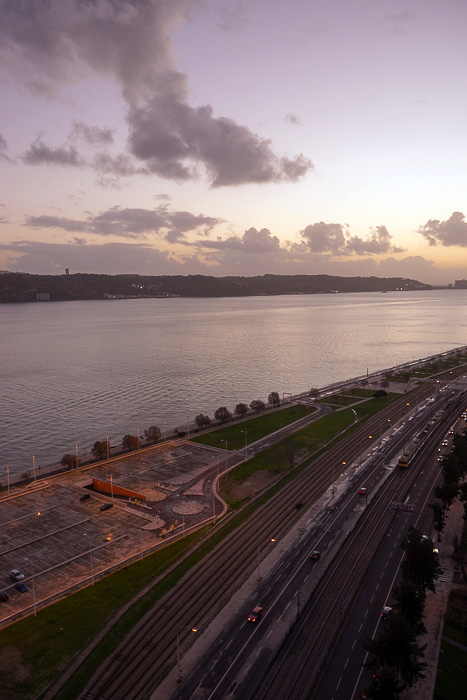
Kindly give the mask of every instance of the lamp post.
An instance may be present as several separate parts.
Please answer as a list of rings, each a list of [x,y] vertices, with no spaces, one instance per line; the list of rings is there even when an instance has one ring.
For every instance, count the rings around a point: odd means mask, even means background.
[[[78,446],[76,441],[75,446],[75,453],[76,457],[75,458],[76,460],[75,464],[75,468],[78,468],[79,464],[78,453]]]
[[[6,465],[7,475],[7,481],[8,497],[10,494],[10,484],[9,469],[9,465]]]
[[[214,523],[216,522],[215,503],[214,492],[214,481],[208,480],[207,483],[210,484],[211,484],[212,504],[212,509],[213,513]]]
[[[247,444],[248,446],[247,439],[247,431],[245,430],[240,431],[243,433],[245,433],[245,460],[247,457]]]
[[[185,625],[178,628],[176,635],[177,657],[178,675],[177,682],[181,684],[182,678],[181,660],[180,655],[180,632],[184,629]],[[192,627],[191,630],[193,632],[198,632],[197,628]]]
[[[107,476],[111,477],[110,478],[111,492],[111,497],[113,500],[113,475],[111,474]]]
[[[35,460],[35,456],[33,453],[32,457],[33,463],[33,474],[34,482],[36,479],[36,467]]]
[[[34,574],[32,561],[26,557],[25,556],[25,561],[28,561],[30,565],[31,569],[32,590],[33,594],[33,606],[34,614],[36,617],[36,602],[35,589]]]
[[[93,563],[93,558],[92,553],[91,542],[89,537],[86,532],[85,534],[84,532],[84,536],[88,538],[88,547],[90,556],[90,560],[91,578],[92,586],[94,586],[94,582]]]
[[[138,426],[137,428],[137,447],[138,451],[140,447],[140,431]]]
[[[109,439],[108,434],[106,437],[107,459],[108,460],[110,456]]]
[[[225,469],[227,469],[228,450],[228,442],[226,439],[222,439],[219,441],[224,442],[225,442],[225,450],[226,454],[225,459]]]

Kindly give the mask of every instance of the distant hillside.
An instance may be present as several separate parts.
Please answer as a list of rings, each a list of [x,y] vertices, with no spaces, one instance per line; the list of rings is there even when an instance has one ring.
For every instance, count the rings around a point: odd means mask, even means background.
[[[315,294],[345,292],[353,292],[426,290],[433,287],[414,280],[401,278],[356,277],[341,277],[325,275],[267,275],[255,277],[216,277],[199,275],[177,276],[106,275],[94,274],[41,275],[0,272],[0,302],[86,300],[120,297],[134,298],[174,296],[193,297],[230,297],[297,294]]]

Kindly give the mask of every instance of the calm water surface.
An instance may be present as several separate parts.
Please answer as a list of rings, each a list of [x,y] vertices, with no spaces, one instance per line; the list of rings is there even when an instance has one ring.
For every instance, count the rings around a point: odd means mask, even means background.
[[[270,391],[297,393],[388,367],[467,344],[465,317],[467,290],[442,290],[426,292],[350,294],[206,299],[157,299],[0,305],[1,396],[0,411],[0,481],[5,481],[4,473],[7,463],[12,473],[31,469],[33,452],[37,465],[58,461],[66,451],[74,454],[76,441],[81,455],[98,439],[118,444],[125,433],[142,434],[149,425],[171,428],[185,425],[201,412],[212,415],[219,406],[226,405],[231,411],[239,401],[248,403],[257,398],[266,401]]]

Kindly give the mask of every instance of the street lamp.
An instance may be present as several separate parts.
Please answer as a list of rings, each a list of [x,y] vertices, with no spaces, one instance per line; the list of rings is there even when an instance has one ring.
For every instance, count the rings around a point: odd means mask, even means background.
[[[247,446],[248,444],[247,439],[248,441],[247,435],[247,431],[245,430],[241,430],[241,433],[245,433],[245,458],[247,458]]]
[[[94,586],[94,582],[93,563],[93,558],[92,553],[91,542],[89,537],[86,532],[85,534],[84,532],[84,536],[88,538],[88,545],[90,557],[91,579],[92,585],[93,586]]]
[[[178,628],[176,635],[177,653],[177,657],[178,675],[177,682],[181,684],[182,678],[182,674],[180,654],[180,633],[186,626],[182,626]],[[191,630],[193,632],[198,632],[197,628],[192,627]]]
[[[212,509],[213,513],[214,523],[216,522],[215,501],[214,490],[214,481],[208,480],[207,483],[210,484],[211,484],[212,502]]]
[[[28,561],[31,567],[32,590],[33,594],[33,606],[34,614],[36,617],[36,602],[35,589],[34,574],[32,561],[26,557],[25,556],[25,561]]]
[[[78,456],[78,446],[76,441],[75,445],[76,457],[75,468],[78,468],[79,463]]]
[[[35,456],[33,453],[32,457],[33,463],[33,474],[34,482],[36,479],[36,467],[35,460]]]
[[[10,484],[9,469],[9,465],[6,465],[7,475],[7,481],[8,497],[10,494]]]
[[[107,434],[106,439],[107,456],[107,460],[109,459],[110,455],[109,438]]]
[[[226,454],[225,459],[225,469],[227,469],[228,450],[228,442],[226,439],[222,439],[219,441],[224,442],[225,442],[225,450]]]

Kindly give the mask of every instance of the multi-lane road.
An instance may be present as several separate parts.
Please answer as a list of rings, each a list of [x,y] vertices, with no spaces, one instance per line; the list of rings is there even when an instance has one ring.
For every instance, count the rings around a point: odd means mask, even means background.
[[[440,396],[428,403],[401,430],[368,460],[357,480],[350,478],[346,488],[321,515],[311,523],[284,556],[277,567],[261,582],[247,606],[235,616],[175,695],[174,699],[225,700],[229,698],[281,700],[309,697],[316,688],[334,643],[343,629],[340,647],[332,658],[333,664],[322,680],[323,689],[315,696],[349,700],[357,687],[364,653],[362,644],[365,637],[373,634],[400,560],[399,542],[411,524],[418,524],[427,499],[439,474],[437,445],[460,412],[458,403],[463,397]],[[402,447],[419,433],[449,400],[451,405],[426,439],[426,446],[408,471],[396,470],[394,466]],[[248,607],[261,603],[264,611],[262,620],[254,625],[247,622]],[[406,503],[409,499],[414,512],[392,511],[388,506],[394,500]],[[321,559],[312,562],[308,556],[312,549],[322,550]],[[367,490],[365,495],[358,494],[358,485],[363,479]],[[427,514],[422,522],[429,533],[431,515]]]
[[[345,458],[348,464],[356,461],[369,434],[378,435],[389,423],[393,425],[409,411],[407,397],[403,397],[363,425],[359,427],[312,463],[258,509],[183,579],[174,588],[131,633],[91,680],[81,698],[94,699],[143,698],[148,696],[185,648],[193,626],[202,631],[219,610],[231,600],[232,592],[258,565],[264,551],[270,547],[271,534],[286,530],[298,517],[297,502],[312,505],[329,485],[336,468]],[[227,691],[238,687],[243,675],[249,680],[245,687],[255,687],[297,617],[303,618],[305,605],[326,572],[330,570],[342,538],[355,529],[355,525],[374,510],[377,494],[384,490],[391,477],[407,478],[388,466],[416,431],[416,418],[406,423],[406,430],[395,433],[394,440],[382,443],[392,446],[392,456],[380,449],[381,463],[374,463],[365,479],[368,487],[368,498],[357,494],[359,482],[351,481],[347,495],[337,491],[323,514],[307,527],[303,535],[285,555],[284,562],[261,585],[272,582],[271,590],[261,590],[249,604],[263,603],[265,614],[260,624],[253,630],[246,625],[247,609],[224,628],[219,651],[214,654],[212,664],[201,668],[203,674],[198,681],[189,678],[179,690],[180,697],[209,697],[219,682],[226,683]],[[426,412],[420,419],[420,425],[447,400],[443,394],[428,402],[433,392],[433,383],[425,383],[410,394],[410,412],[418,404],[426,402]],[[321,548],[322,558],[313,564],[308,559],[308,549]],[[328,606],[340,609],[338,595],[329,591]],[[228,660],[240,653],[246,655],[246,667],[240,658],[232,664]],[[259,643],[256,636],[266,631],[267,644]],[[251,637],[252,645],[247,652],[240,651]],[[226,673],[233,674],[230,686],[224,677]],[[290,579],[292,587],[281,592]],[[379,490],[375,486],[379,478],[382,484]],[[370,532],[377,528],[372,522],[369,526]],[[277,618],[271,611],[277,606]]]

